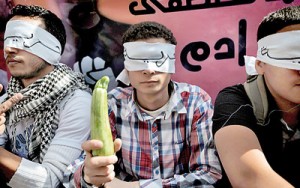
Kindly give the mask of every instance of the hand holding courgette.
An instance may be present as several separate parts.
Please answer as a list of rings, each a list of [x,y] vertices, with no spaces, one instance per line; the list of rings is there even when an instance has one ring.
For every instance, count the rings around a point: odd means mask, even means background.
[[[107,76],[103,76],[95,85],[92,96],[91,113],[91,139],[101,140],[104,146],[100,149],[92,151],[93,156],[106,156],[113,155],[114,153],[114,145],[110,126],[108,114],[108,113],[107,90],[109,82],[109,77]]]

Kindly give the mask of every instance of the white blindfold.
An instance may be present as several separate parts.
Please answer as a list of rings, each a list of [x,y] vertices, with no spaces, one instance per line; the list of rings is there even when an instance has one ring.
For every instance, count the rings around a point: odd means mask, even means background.
[[[60,62],[62,48],[60,42],[51,34],[45,30],[38,26],[22,20],[12,20],[7,23],[4,38],[4,47],[11,47],[27,51],[41,58],[50,64],[56,65]],[[4,52],[5,59],[8,55]]]
[[[248,56],[245,56],[245,62],[247,74],[252,75],[257,73],[254,65],[256,59],[268,64],[279,67],[284,68],[296,70],[300,70],[300,30],[277,33],[267,36],[263,38],[258,41],[258,49],[256,58]]]
[[[158,43],[136,42],[128,42],[123,44],[124,48],[124,57],[125,59],[124,64],[125,68],[120,74],[117,79],[128,85],[130,84],[127,71],[153,70],[160,72],[171,73],[175,73],[175,45],[167,43]]]

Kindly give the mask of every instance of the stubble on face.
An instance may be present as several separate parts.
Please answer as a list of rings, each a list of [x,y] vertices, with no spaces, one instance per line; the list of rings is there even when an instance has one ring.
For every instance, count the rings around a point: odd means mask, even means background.
[[[22,79],[31,79],[39,76],[42,71],[43,70],[45,69],[47,65],[46,62],[40,61],[42,62],[36,63],[38,64],[34,67],[32,68],[34,69],[29,72],[26,72],[17,74],[13,74],[11,75],[15,77],[15,78]]]

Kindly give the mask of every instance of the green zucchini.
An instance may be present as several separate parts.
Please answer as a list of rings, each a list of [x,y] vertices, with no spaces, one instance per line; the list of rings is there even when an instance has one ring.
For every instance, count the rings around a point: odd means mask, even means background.
[[[93,156],[106,156],[113,155],[114,153],[114,147],[112,135],[109,121],[108,112],[107,91],[108,86],[109,82],[109,77],[107,76],[103,76],[95,85],[92,96],[91,113],[91,139],[101,140],[104,146],[100,149],[94,150],[92,152]]]

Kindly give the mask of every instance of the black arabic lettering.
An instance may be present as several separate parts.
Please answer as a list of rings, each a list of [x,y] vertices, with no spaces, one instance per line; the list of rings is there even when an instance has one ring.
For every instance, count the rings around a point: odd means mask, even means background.
[[[147,0],[142,0],[141,2],[143,7],[146,9],[142,10],[135,10],[135,6],[136,7],[138,6],[138,2],[136,1],[134,1],[129,4],[129,8],[130,12],[134,15],[152,14],[154,14],[156,12],[147,2]]]
[[[246,54],[246,40],[247,32],[246,34],[247,30],[247,23],[245,19],[241,19],[239,22],[239,47],[238,62],[239,66],[244,66],[245,64],[244,57]]]
[[[195,72],[199,71],[202,69],[201,65],[192,65],[188,60],[188,55],[190,54],[191,58],[199,62],[206,60],[209,56],[211,52],[210,48],[208,44],[202,41],[197,41],[199,42],[194,42],[190,43],[183,48],[180,55],[180,59],[183,66],[185,68],[190,71]],[[219,50],[223,47],[221,46],[225,46],[227,47],[227,51],[221,52],[216,53],[214,56],[216,60],[235,58],[234,51],[235,53],[235,45],[232,39],[228,38],[225,37],[218,40],[214,46],[214,50]],[[244,59],[244,55],[246,55],[246,27],[247,25],[246,20],[242,19],[239,23],[239,49],[238,62],[239,66],[244,66],[245,64]]]
[[[278,60],[295,60],[300,59],[300,57],[277,57],[270,55],[269,50],[267,47],[262,47],[261,50],[261,54],[264,56],[265,55],[271,59]]]
[[[183,66],[184,67],[188,70],[194,72],[200,71],[202,69],[200,65],[193,65],[188,62],[188,55],[190,51],[191,55],[191,56],[194,60],[199,61],[203,61],[209,57],[210,53],[210,49],[208,44],[204,42],[200,41],[198,42],[193,42],[184,47],[180,55],[180,59]],[[202,54],[200,54],[198,53],[201,48],[202,50]]]
[[[284,0],[282,1],[286,4],[289,4],[295,1],[293,0]],[[278,1],[280,0],[266,0],[266,2]]]
[[[234,43],[231,39],[227,38],[223,38],[218,41],[217,42],[214,47],[216,51],[217,50],[220,50],[222,46],[226,45],[227,47],[227,52],[223,52],[217,53],[215,55],[215,59],[217,60],[221,59],[225,59],[234,58]]]
[[[168,59],[173,60],[175,59],[175,53],[173,57],[171,57],[168,55],[167,55],[161,51],[161,57],[155,58],[150,59],[146,57],[147,58],[138,58],[130,57],[127,52],[125,48],[124,52],[125,50],[124,56],[131,60],[140,60],[145,62],[146,63],[155,62],[155,63],[157,67],[161,67]]]
[[[154,6],[155,6],[160,10],[165,13],[170,12],[185,11],[199,9],[216,8],[218,7],[233,6],[245,4],[250,4],[256,1],[254,0],[216,0],[212,3],[211,0],[205,0],[205,3],[201,4],[192,4],[192,0],[185,0],[186,4],[187,5],[183,6],[182,0],[169,0],[168,3],[168,7],[163,6],[158,0],[150,0]],[[134,15],[148,14],[152,14],[155,13],[155,9],[151,7],[151,5],[146,1],[148,0],[142,0],[141,2],[143,7],[146,9],[142,10],[138,10],[134,9],[138,6],[138,1],[133,1],[133,2],[129,4],[129,8],[130,12]]]

